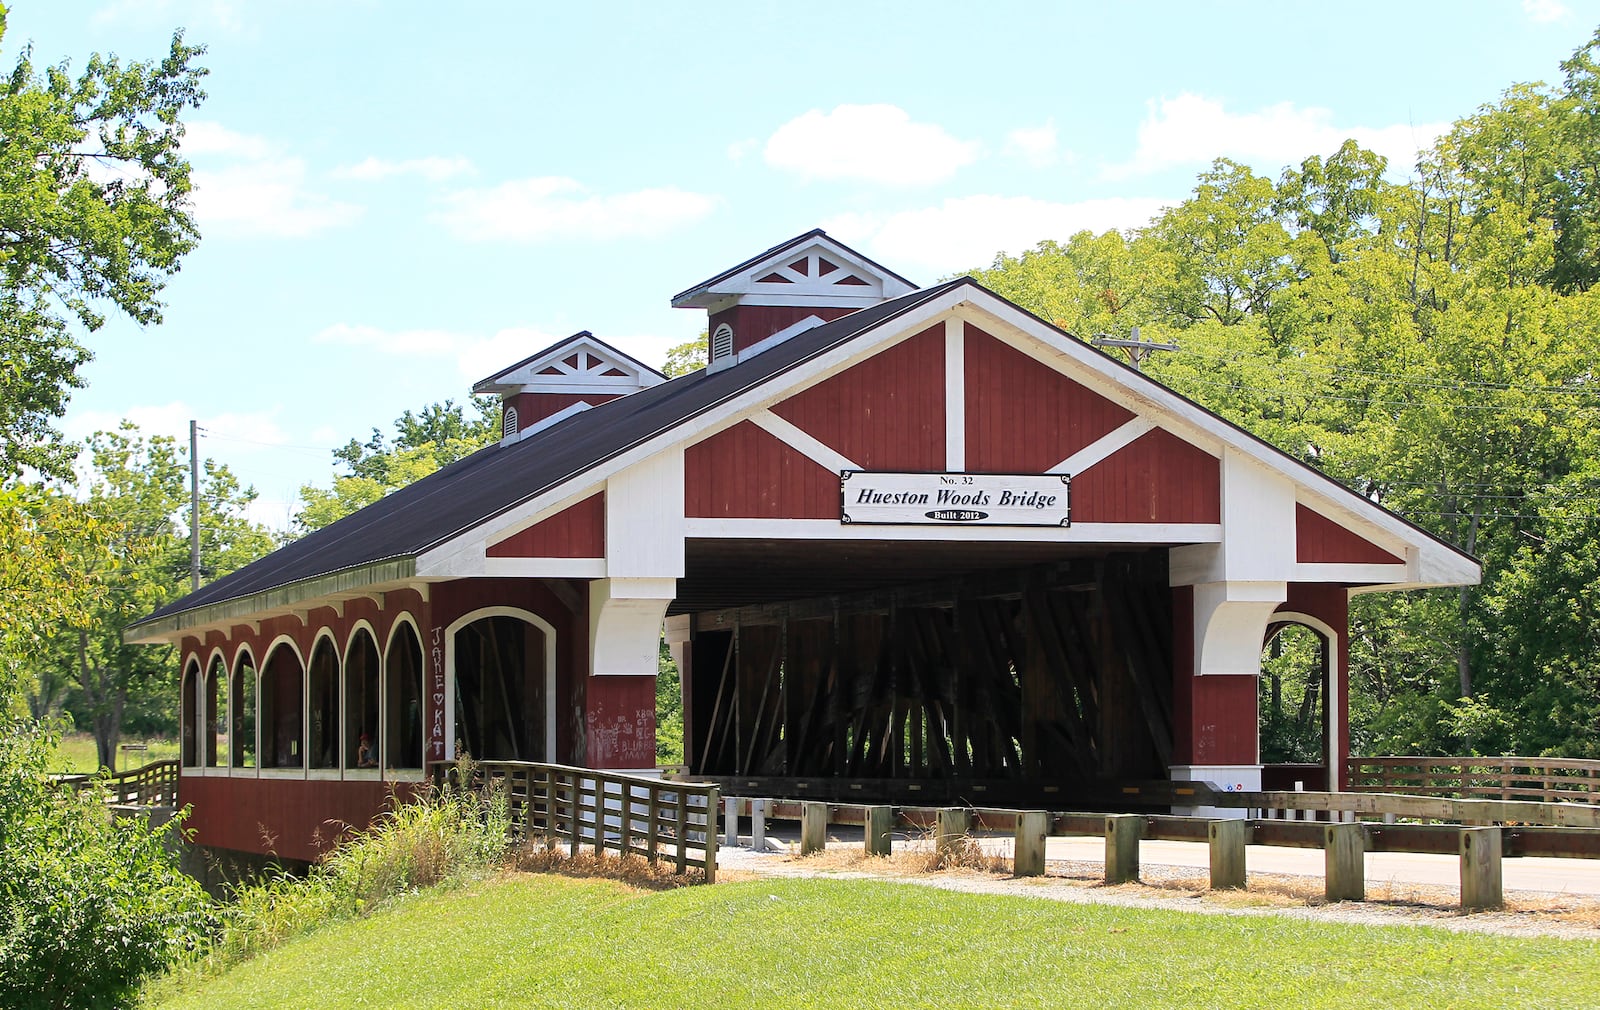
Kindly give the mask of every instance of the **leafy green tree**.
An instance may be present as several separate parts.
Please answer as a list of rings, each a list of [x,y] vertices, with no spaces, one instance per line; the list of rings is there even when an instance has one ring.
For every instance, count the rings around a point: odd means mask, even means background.
[[[61,615],[38,651],[36,682],[66,684],[65,705],[77,724],[93,732],[101,766],[112,767],[129,705],[162,712],[161,729],[174,731],[177,672],[172,649],[124,645],[122,628],[189,591],[189,531],[178,523],[189,509],[187,457],[171,436],[145,437],[128,421],[116,432],[99,432],[85,443],[90,465],[70,498],[55,497],[56,506],[70,500],[73,513],[88,517],[97,535],[91,540],[71,539],[58,544],[75,583],[94,589],[92,598],[77,613]],[[200,519],[202,576],[209,580],[229,573],[275,547],[273,533],[248,519],[245,512],[256,493],[243,487],[226,467],[206,460],[202,473]]]
[[[198,947],[215,928],[209,901],[197,882],[179,871],[171,842],[181,818],[153,830],[143,817],[110,818],[100,788],[77,791],[56,787],[45,776],[44,763],[55,742],[31,719],[0,719],[0,895],[0,1005],[11,1007],[110,1008],[132,1006],[140,981]]]
[[[705,367],[707,363],[707,332],[702,332],[698,338],[675,346],[668,350],[666,361],[662,369],[663,373],[670,377],[675,377],[688,374]]]
[[[75,77],[66,62],[38,70],[26,48],[9,76],[0,79],[0,219],[0,355],[8,366],[0,371],[0,478],[17,475],[23,467],[64,476],[74,453],[50,424],[62,414],[71,390],[82,386],[79,369],[91,355],[73,334],[74,324],[89,332],[101,327],[107,305],[146,325],[161,321],[159,293],[199,238],[190,211],[190,166],[180,153],[184,129],[179,117],[204,98],[198,83],[207,71],[194,65],[204,48],[186,45],[180,32],[162,60],[128,63],[95,54]],[[4,9],[0,6],[0,38],[5,34]]]
[[[301,533],[317,530],[376,501],[391,492],[497,441],[501,435],[500,404],[494,397],[475,397],[471,404],[477,416],[469,418],[466,407],[448,400],[425,407],[419,414],[408,410],[394,422],[395,436],[392,442],[376,427],[366,444],[354,439],[333,453],[335,460],[346,472],[336,475],[329,489],[307,484],[301,488],[301,508],[294,523]]]

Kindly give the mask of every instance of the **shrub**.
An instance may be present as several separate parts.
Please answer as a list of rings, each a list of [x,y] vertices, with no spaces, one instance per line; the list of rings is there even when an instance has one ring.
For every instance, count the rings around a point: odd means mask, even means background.
[[[101,789],[72,790],[53,785],[43,771],[54,742],[39,724],[23,719],[0,724],[0,1006],[96,1008],[128,1005],[143,977],[161,970],[203,942],[216,924],[210,902],[197,883],[180,872],[171,839],[182,817],[154,830],[140,817],[111,819]]]

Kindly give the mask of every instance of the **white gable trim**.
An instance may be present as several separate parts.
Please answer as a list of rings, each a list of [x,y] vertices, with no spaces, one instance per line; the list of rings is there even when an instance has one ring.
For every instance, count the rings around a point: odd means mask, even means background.
[[[752,345],[734,354],[724,355],[709,362],[707,366],[708,374],[721,371],[736,364],[744,361],[799,334],[823,324],[824,320],[813,314],[806,317],[774,333]]]
[[[1333,484],[1324,475],[1244,433],[1192,403],[980,289],[962,285],[950,289],[854,339],[850,339],[655,436],[551,490],[421,554],[417,559],[418,577],[481,571],[484,541],[498,541],[529,525],[556,500],[575,500],[599,489],[610,476],[656,453],[700,441],[909,338],[952,316],[974,325],[1159,427],[1218,457],[1231,448],[1295,485],[1294,497],[1325,514],[1347,515],[1362,527],[1373,527],[1411,547],[1403,585],[1471,584],[1479,580],[1479,566],[1360,497]],[[691,520],[685,529],[703,529]],[[781,254],[795,259],[797,249]],[[1203,537],[1183,542],[1208,542]]]
[[[673,299],[673,306],[706,308],[714,312],[734,302],[754,305],[873,304],[917,290],[914,286],[825,235],[817,235],[751,262],[730,275],[718,277]],[[827,258],[837,269],[821,275],[819,258]],[[853,274],[865,285],[840,285],[836,282]],[[806,259],[808,268],[804,274],[791,268],[790,264]],[[787,283],[759,281],[774,273],[786,279]]]
[[[846,470],[858,470],[863,469],[849,459],[777,414],[765,409],[752,414],[749,420],[799,452],[825,468],[836,473]]]
[[[1136,417],[1103,436],[1046,471],[1047,473],[1077,475],[1109,457],[1156,427],[1155,423],[1146,418]]]

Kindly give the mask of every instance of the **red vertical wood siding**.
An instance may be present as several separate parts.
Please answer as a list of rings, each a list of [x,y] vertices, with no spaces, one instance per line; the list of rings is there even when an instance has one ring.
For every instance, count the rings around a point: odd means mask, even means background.
[[[845,456],[863,469],[886,471],[943,471],[945,467],[945,403],[944,328],[942,323],[929,328],[774,406],[772,411]],[[837,517],[837,501],[832,514]]]
[[[966,323],[964,365],[967,470],[974,472],[1037,473],[1046,471],[1134,417],[1132,413],[1042,363],[977,328]]]
[[[685,452],[685,516],[700,518],[782,518],[837,519],[839,514],[839,477],[753,423],[744,421],[689,447]]]
[[[603,676],[589,678],[587,689],[587,768],[654,768],[656,764],[655,737],[656,698],[654,676]]]
[[[1074,475],[1071,486],[1071,518],[1074,523],[1103,522],[1146,523],[1220,523],[1220,460],[1163,430],[1153,429],[1122,449],[1078,475]]]
[[[605,492],[600,492],[490,546],[486,551],[488,557],[569,558],[605,558]]]
[[[195,844],[308,861],[315,861],[335,844],[346,827],[361,830],[388,806],[391,786],[404,798],[414,793],[415,785],[407,783],[394,784],[377,781],[337,781],[180,775],[178,804],[194,807],[185,827],[193,831]]]
[[[524,392],[509,399],[518,412],[518,431],[523,430],[543,419],[580,402],[586,402],[592,407],[616,398],[620,393],[570,393]]]
[[[1308,584],[1294,583],[1288,587],[1287,601],[1279,610],[1298,612],[1317,618],[1339,633],[1338,647],[1333,657],[1334,675],[1340,702],[1337,711],[1330,714],[1337,722],[1340,745],[1338,754],[1341,773],[1339,788],[1346,789],[1349,785],[1350,736],[1349,731],[1349,596],[1347,587],[1339,584]]]
[[[1297,502],[1296,507],[1296,560],[1301,563],[1402,564],[1405,560],[1394,555],[1319,513]]]
[[[831,321],[854,312],[856,308],[817,306],[785,306],[737,305],[709,315],[707,333],[714,333],[718,325],[725,322],[732,328],[734,336],[733,346],[736,352],[744,350],[769,336],[813,315],[825,321]]]
[[[1257,677],[1249,674],[1214,674],[1192,677],[1192,747],[1194,764],[1229,764],[1252,765],[1258,763]]]

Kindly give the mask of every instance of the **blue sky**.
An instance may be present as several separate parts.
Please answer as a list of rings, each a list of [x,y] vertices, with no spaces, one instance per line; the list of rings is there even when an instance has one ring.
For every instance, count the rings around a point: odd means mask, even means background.
[[[76,437],[132,416],[150,431],[181,434],[192,416],[208,431],[201,452],[227,463],[262,495],[257,517],[284,528],[301,483],[330,481],[329,449],[430,401],[465,397],[472,381],[578,329],[588,329],[652,364],[703,328],[703,314],[669,308],[670,295],[776,242],[818,225],[921,284],[1082,228],[1138,227],[1161,205],[1181,199],[1210,158],[1227,155],[1269,173],[1355,137],[1403,166],[1445,126],[1518,82],[1559,78],[1558,64],[1600,26],[1600,0],[1504,0],[1492,3],[1282,3],[710,4],[386,3],[375,0],[15,0],[2,46],[7,64],[28,41],[39,64],[101,51],[134,60],[161,56],[175,27],[208,48],[207,102],[191,118],[185,147],[194,165],[202,243],[167,288],[165,323],[146,329],[116,318],[87,339],[97,356],[62,426]]]

